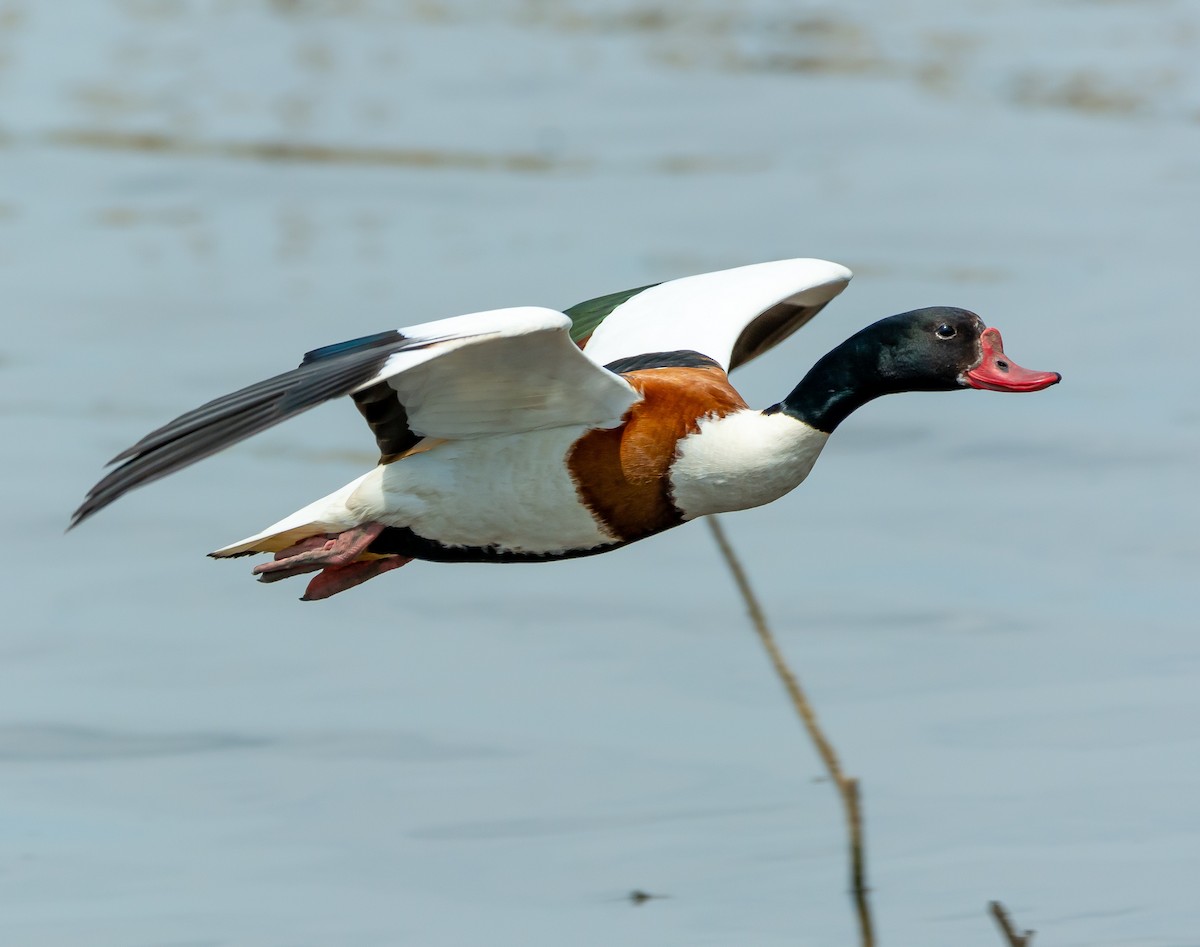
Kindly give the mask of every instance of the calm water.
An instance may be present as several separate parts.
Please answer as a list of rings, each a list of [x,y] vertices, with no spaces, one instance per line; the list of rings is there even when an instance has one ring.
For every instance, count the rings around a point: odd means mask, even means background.
[[[874,318],[925,304],[966,305],[1000,327],[1014,359],[1065,374],[1065,384],[1035,397],[912,395],[872,404],[841,429],[807,484],[785,501],[725,521],[849,771],[863,779],[874,909],[883,944],[998,944],[984,905],[997,897],[1047,945],[1200,944],[1200,646],[1193,612],[1200,535],[1195,262],[1200,203],[1200,12],[1188,2],[951,4],[674,3],[670,4],[130,0],[87,4],[0,0],[0,420],[8,501],[0,696],[0,938],[6,944],[59,945],[822,945],[853,943],[838,803],[752,635],[705,529],[696,525],[600,559],[536,566],[413,566],[325,604],[301,605],[297,585],[257,586],[244,563],[214,564],[201,554],[264,525],[365,470],[373,448],[350,404],[332,405],[131,497],[64,539],[61,528],[104,460],[165,419],[219,393],[291,366],[308,347],[481,307],[559,305],[631,285],[763,259],[815,254],[852,266],[856,282],[813,326],[743,374],[751,402],[777,401],[819,354]],[[625,898],[634,887],[666,896],[635,908]]]

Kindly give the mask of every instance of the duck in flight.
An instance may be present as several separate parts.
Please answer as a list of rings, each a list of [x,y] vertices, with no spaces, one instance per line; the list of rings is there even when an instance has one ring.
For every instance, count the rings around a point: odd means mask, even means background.
[[[521,562],[554,560],[604,553],[705,515],[760,506],[784,495],[804,480],[834,429],[857,408],[887,393],[973,389],[1016,392],[1037,391],[1061,381],[1059,374],[1022,369],[1005,355],[1000,334],[970,311],[940,306],[890,316],[860,331],[822,357],[785,398],[761,411],[748,406],[726,375],[803,326],[847,285],[851,271],[827,261],[797,258],[698,275],[589,300],[563,312],[529,306],[462,315],[327,346],[307,353],[299,367],[214,400],[175,419],[113,458],[114,469],[92,488],[71,521],[73,527],[127,493],[324,402],[349,394],[374,435],[381,456],[375,469],[254,535],[210,553],[214,558],[275,554],[252,570],[265,583],[314,572],[303,599],[323,599],[418,559],[445,562]]]

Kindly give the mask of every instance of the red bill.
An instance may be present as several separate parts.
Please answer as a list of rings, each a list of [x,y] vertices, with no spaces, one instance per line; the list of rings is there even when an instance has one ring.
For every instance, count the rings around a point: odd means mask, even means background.
[[[1029,392],[1043,389],[1061,381],[1060,373],[1035,371],[1021,367],[1005,356],[1001,335],[997,329],[989,327],[981,335],[980,342],[983,354],[980,363],[964,373],[963,379],[969,386],[979,389],[1012,392]]]

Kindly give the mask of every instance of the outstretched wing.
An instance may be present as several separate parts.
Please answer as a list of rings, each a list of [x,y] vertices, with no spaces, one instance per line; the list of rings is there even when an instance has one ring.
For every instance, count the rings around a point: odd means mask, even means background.
[[[532,306],[469,314],[335,344],[307,353],[298,368],[219,398],[169,422],[114,458],[120,465],[94,486],[72,518],[72,527],[135,488],[162,477],[333,398],[352,394],[373,430],[385,460],[426,437],[457,439],[581,424],[597,427],[614,427],[639,396],[624,379],[597,364],[570,340],[570,318],[560,312]]]
[[[844,289],[853,274],[843,266],[819,259],[794,259],[752,265],[687,277],[592,299],[565,310],[573,319],[572,336],[584,346],[594,361],[603,364],[652,351],[694,350],[713,358],[729,371],[768,350],[800,328]]]

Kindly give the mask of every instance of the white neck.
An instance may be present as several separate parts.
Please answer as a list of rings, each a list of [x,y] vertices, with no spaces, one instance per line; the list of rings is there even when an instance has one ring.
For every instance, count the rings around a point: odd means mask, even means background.
[[[767,415],[751,408],[722,417],[701,420],[698,432],[682,439],[670,475],[673,499],[686,520],[709,514],[750,508],[771,502],[795,488],[805,479],[830,436],[782,412]]]

